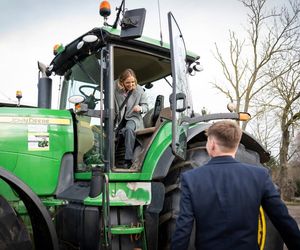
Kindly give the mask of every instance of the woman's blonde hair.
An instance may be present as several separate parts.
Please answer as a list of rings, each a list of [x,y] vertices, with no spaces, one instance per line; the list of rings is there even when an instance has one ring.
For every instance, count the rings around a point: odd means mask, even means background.
[[[135,87],[132,89],[135,89],[137,85],[137,80],[136,75],[134,71],[132,69],[128,68],[129,69],[126,69],[119,75],[118,82],[117,84],[119,89],[123,90],[125,88],[123,84],[123,83],[127,78],[131,76],[134,77],[135,81]]]

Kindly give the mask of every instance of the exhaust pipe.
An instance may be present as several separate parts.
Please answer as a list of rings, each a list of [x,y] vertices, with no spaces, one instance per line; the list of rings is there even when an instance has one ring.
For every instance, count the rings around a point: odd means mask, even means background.
[[[38,107],[41,108],[46,108],[50,109],[51,108],[52,94],[52,79],[48,77],[40,77],[38,83]]]
[[[38,107],[41,108],[46,108],[50,109],[51,108],[52,94],[52,79],[47,76],[47,68],[43,63],[39,62],[38,63],[39,72],[38,85]],[[43,76],[41,77],[40,78],[40,73]]]

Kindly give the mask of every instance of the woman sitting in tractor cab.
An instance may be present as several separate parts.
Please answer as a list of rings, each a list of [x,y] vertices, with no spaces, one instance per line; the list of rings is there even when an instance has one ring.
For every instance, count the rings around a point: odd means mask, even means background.
[[[139,129],[143,129],[144,125],[142,115],[148,111],[148,105],[146,96],[143,88],[137,84],[137,79],[135,74],[132,69],[125,69],[120,75],[117,81],[115,91],[115,118],[116,132],[124,136],[125,140],[125,151],[124,168],[130,168],[132,164],[134,147],[136,138],[135,131]]]

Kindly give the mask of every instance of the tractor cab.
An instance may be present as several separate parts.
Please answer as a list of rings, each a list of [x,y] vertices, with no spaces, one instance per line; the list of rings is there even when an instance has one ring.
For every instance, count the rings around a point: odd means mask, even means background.
[[[63,76],[60,103],[60,109],[72,109],[76,115],[77,123],[78,144],[77,171],[84,171],[95,165],[104,164],[107,171],[130,171],[137,172],[141,171],[145,157],[157,133],[163,125],[172,121],[173,132],[173,141],[172,146],[173,152],[181,158],[185,158],[185,153],[188,123],[182,122],[182,117],[192,117],[192,103],[186,76],[190,65],[197,62],[199,57],[193,54],[187,55],[182,36],[173,16],[169,12],[170,45],[141,36],[141,32],[145,13],[144,9],[125,11],[123,19],[128,20],[134,19],[137,24],[131,27],[123,25],[121,31],[107,26],[91,30],[68,45],[64,48],[57,47],[56,56],[49,66],[50,72]],[[143,87],[148,100],[149,110],[144,116],[144,129],[136,131],[136,140],[133,166],[129,169],[123,169],[124,161],[124,138],[116,133],[114,121],[115,114],[114,97],[115,86],[122,71],[128,68],[133,69],[137,77],[138,84]]]

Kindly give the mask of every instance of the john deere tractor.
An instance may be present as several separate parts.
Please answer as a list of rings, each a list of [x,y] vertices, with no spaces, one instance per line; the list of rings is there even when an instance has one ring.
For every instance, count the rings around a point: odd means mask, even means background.
[[[180,174],[189,169],[200,167],[209,160],[205,147],[206,141],[205,131],[214,120],[223,119],[244,120],[249,118],[249,114],[239,113],[197,114],[193,108],[188,82],[188,77],[199,71],[199,56],[186,50],[184,40],[176,21],[171,12],[168,14],[169,34],[170,39],[169,44],[142,36],[143,28],[146,12],[144,8],[125,11],[123,0],[118,10],[114,24],[92,29],[65,46],[55,46],[55,57],[48,66],[39,62],[38,107],[29,107],[0,105],[0,249],[104,249],[123,250],[136,248],[152,250],[157,249],[169,249],[170,242],[179,208],[180,190]],[[129,168],[124,168],[124,139],[115,128],[114,86],[119,75],[125,68],[131,68],[136,72],[138,83],[143,87],[148,98],[150,110],[143,116],[145,128],[136,132],[136,139],[133,165]],[[237,155],[238,160],[263,166],[269,159],[269,154],[254,137],[244,131]],[[282,249],[282,243],[261,209],[258,221],[258,243],[261,249]],[[51,109],[52,77],[62,77],[59,109]],[[106,19],[110,11],[106,0],[99,11]],[[192,233],[190,249],[194,249]],[[120,22],[121,30],[117,27]]]

